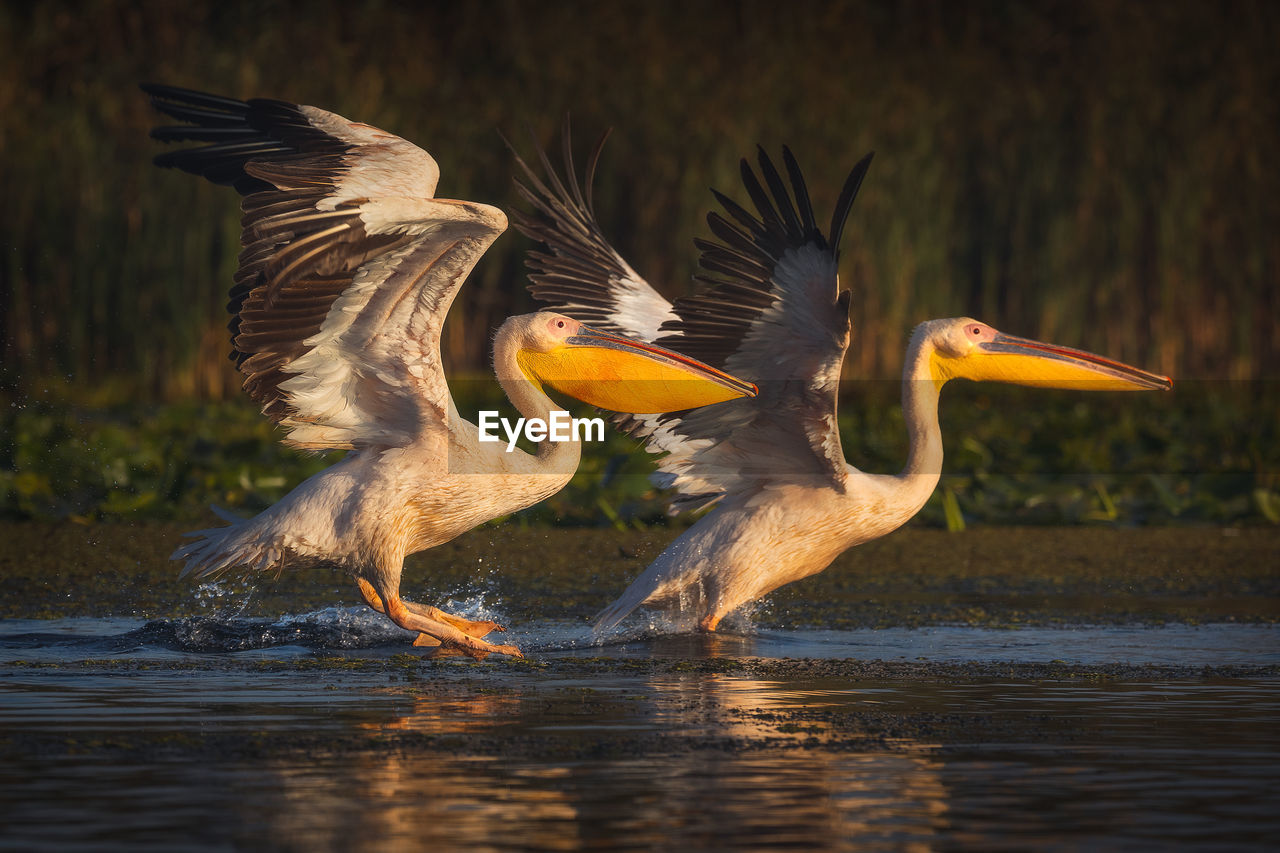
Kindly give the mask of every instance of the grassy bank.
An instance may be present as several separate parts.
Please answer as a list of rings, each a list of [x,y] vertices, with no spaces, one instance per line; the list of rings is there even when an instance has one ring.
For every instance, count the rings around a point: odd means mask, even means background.
[[[1280,519],[1280,387],[1256,384],[1181,384],[1173,394],[1083,394],[958,383],[944,392],[941,409],[946,455],[942,483],[919,518],[920,525],[958,528],[968,524],[1274,524]],[[247,401],[158,405],[98,405],[48,398],[20,402],[0,410],[0,515],[11,519],[172,520],[193,523],[210,519],[207,506],[214,503],[247,515],[262,509],[338,456],[308,456],[280,446],[277,432]],[[647,482],[652,460],[635,443],[610,431],[604,444],[587,444],[582,465],[569,487],[552,498],[499,524],[637,527],[664,523],[665,496]],[[846,458],[864,471],[894,472],[906,457],[906,442],[895,382],[847,386],[841,398],[840,422]],[[473,418],[480,407],[508,410],[496,383],[488,379],[452,383],[463,415]]]

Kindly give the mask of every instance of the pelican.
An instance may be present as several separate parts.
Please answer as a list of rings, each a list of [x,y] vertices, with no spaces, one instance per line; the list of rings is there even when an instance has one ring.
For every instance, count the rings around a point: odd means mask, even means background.
[[[837,394],[843,359],[850,340],[850,290],[841,290],[837,274],[838,248],[844,224],[872,158],[870,154],[855,165],[844,184],[826,233],[818,226],[801,171],[789,149],[782,149],[786,181],[761,147],[758,158],[760,178],[744,158],[740,170],[754,212],[713,190],[726,215],[708,214],[713,240],[696,239],[706,290],[669,303],[609,243],[594,214],[591,187],[604,138],[593,151],[581,186],[576,178],[566,122],[563,181],[540,148],[542,178],[515,154],[525,179],[516,186],[533,210],[512,214],[517,228],[545,247],[528,254],[532,292],[541,302],[602,329],[662,345],[756,382],[760,394],[709,409],[652,416],[619,416],[614,423],[661,455],[654,482],[673,489],[672,512],[715,506],[667,547],[594,622],[597,634],[613,627],[639,606],[660,610],[712,632],[726,615],[783,585],[819,573],[847,548],[890,533],[920,511],[938,482],[944,457],[937,408],[942,385],[957,378],[1075,389],[1170,389],[1172,380],[1091,353],[1009,335],[968,317],[925,321],[911,335],[903,369],[902,402],[909,439],[907,463],[896,475],[863,472],[846,462],[836,424]]]
[[[157,110],[185,124],[152,130],[157,140],[207,143],[161,154],[155,161],[231,186],[244,195],[241,261],[230,294],[232,352],[248,393],[286,433],[284,443],[309,451],[348,449],[345,459],[308,479],[258,516],[190,534],[197,538],[172,555],[185,561],[184,575],[209,576],[237,567],[260,572],[318,563],[340,566],[354,577],[364,603],[418,635],[415,644],[442,654],[521,656],[516,646],[489,643],[482,638],[502,627],[491,621],[473,621],[399,597],[404,556],[446,542],[484,521],[517,511],[553,494],[566,484],[580,463],[580,441],[541,441],[533,455],[489,441],[455,409],[440,358],[440,334],[448,308],[473,265],[507,226],[505,214],[494,206],[434,197],[439,171],[431,155],[397,136],[314,107],[263,99],[242,101],[165,86],[143,85]],[[558,409],[544,385],[597,406],[640,413],[708,404],[755,392],[753,387],[687,357],[590,327],[561,313],[543,312],[508,318],[494,339],[494,370],[511,403],[526,419],[550,420]]]

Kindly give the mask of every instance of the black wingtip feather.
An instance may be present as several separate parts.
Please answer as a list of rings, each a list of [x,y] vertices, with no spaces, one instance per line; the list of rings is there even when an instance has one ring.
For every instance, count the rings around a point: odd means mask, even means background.
[[[603,149],[612,132],[612,126],[605,129],[593,148],[587,163],[584,182],[585,202],[586,210],[595,218],[593,195],[594,180]]]
[[[140,89],[154,99],[179,102],[191,105],[209,108],[226,112],[248,112],[249,105],[244,101],[224,96],[215,95],[205,92],[161,84],[146,82],[139,84]]]
[[[872,151],[856,164],[851,171],[838,198],[833,214],[829,234],[830,245],[833,251],[838,251],[843,229],[855,199],[874,155]]]
[[[819,234],[811,201],[803,175],[796,160],[789,147],[783,145],[783,160],[792,186],[805,234]]]
[[[756,207],[766,231],[781,233],[780,224],[775,214],[771,200],[759,182],[748,161],[744,158],[741,162],[740,172],[744,187]]]
[[[747,229],[753,235],[758,238],[764,238],[768,236],[766,230],[759,220],[739,204],[716,190],[712,189],[712,194],[725,210],[740,225]],[[708,222],[712,216],[720,216],[713,212],[708,214]],[[713,222],[712,227],[716,227]]]
[[[803,238],[804,231],[788,191],[771,159],[762,146],[757,146],[761,173],[773,196],[773,206],[787,235],[793,238]]]

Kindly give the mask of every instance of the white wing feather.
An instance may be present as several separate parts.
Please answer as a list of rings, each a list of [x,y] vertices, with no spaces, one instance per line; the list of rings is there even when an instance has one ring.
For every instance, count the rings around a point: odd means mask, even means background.
[[[441,427],[452,405],[440,358],[440,329],[454,297],[472,266],[507,226],[505,214],[489,205],[434,198],[440,168],[427,152],[397,136],[318,108],[262,99],[244,102],[169,87],[145,86],[158,109],[188,124],[155,129],[153,136],[168,141],[199,141],[213,144],[166,153],[156,160],[237,188],[245,197],[240,267],[231,294],[233,357],[246,377],[245,389],[287,432],[286,443],[310,449],[403,445],[427,429]]]

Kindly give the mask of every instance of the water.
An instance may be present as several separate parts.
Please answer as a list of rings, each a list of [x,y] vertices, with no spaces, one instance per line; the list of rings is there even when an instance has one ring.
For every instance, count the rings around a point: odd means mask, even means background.
[[[637,625],[596,639],[582,623],[542,620],[494,635],[541,659],[568,655],[646,658],[655,656],[724,655],[778,658],[859,659],[897,661],[1114,663],[1183,666],[1280,665],[1280,629],[1271,624],[1044,626],[997,629],[966,626],[897,627],[845,630],[754,630],[708,636],[666,633],[652,625]],[[334,607],[273,620],[246,618],[201,618],[146,620],[125,618],[13,619],[0,621],[0,663],[17,660],[57,662],[86,657],[185,657],[190,654],[269,650],[272,658],[316,650],[402,651],[416,634],[401,630],[365,607]],[[477,602],[448,601],[447,609],[474,619],[502,617]]]
[[[107,849],[656,849],[1163,849],[1173,845],[1262,850],[1280,835],[1280,680],[1277,629],[1267,625],[1087,626],[1006,630],[948,627],[851,631],[768,631],[719,637],[669,636],[639,630],[595,646],[578,623],[537,622],[511,634],[535,662],[424,662],[408,654],[403,633],[362,610],[331,608],[277,620],[125,619],[8,620],[0,624],[0,848],[28,850]]]

